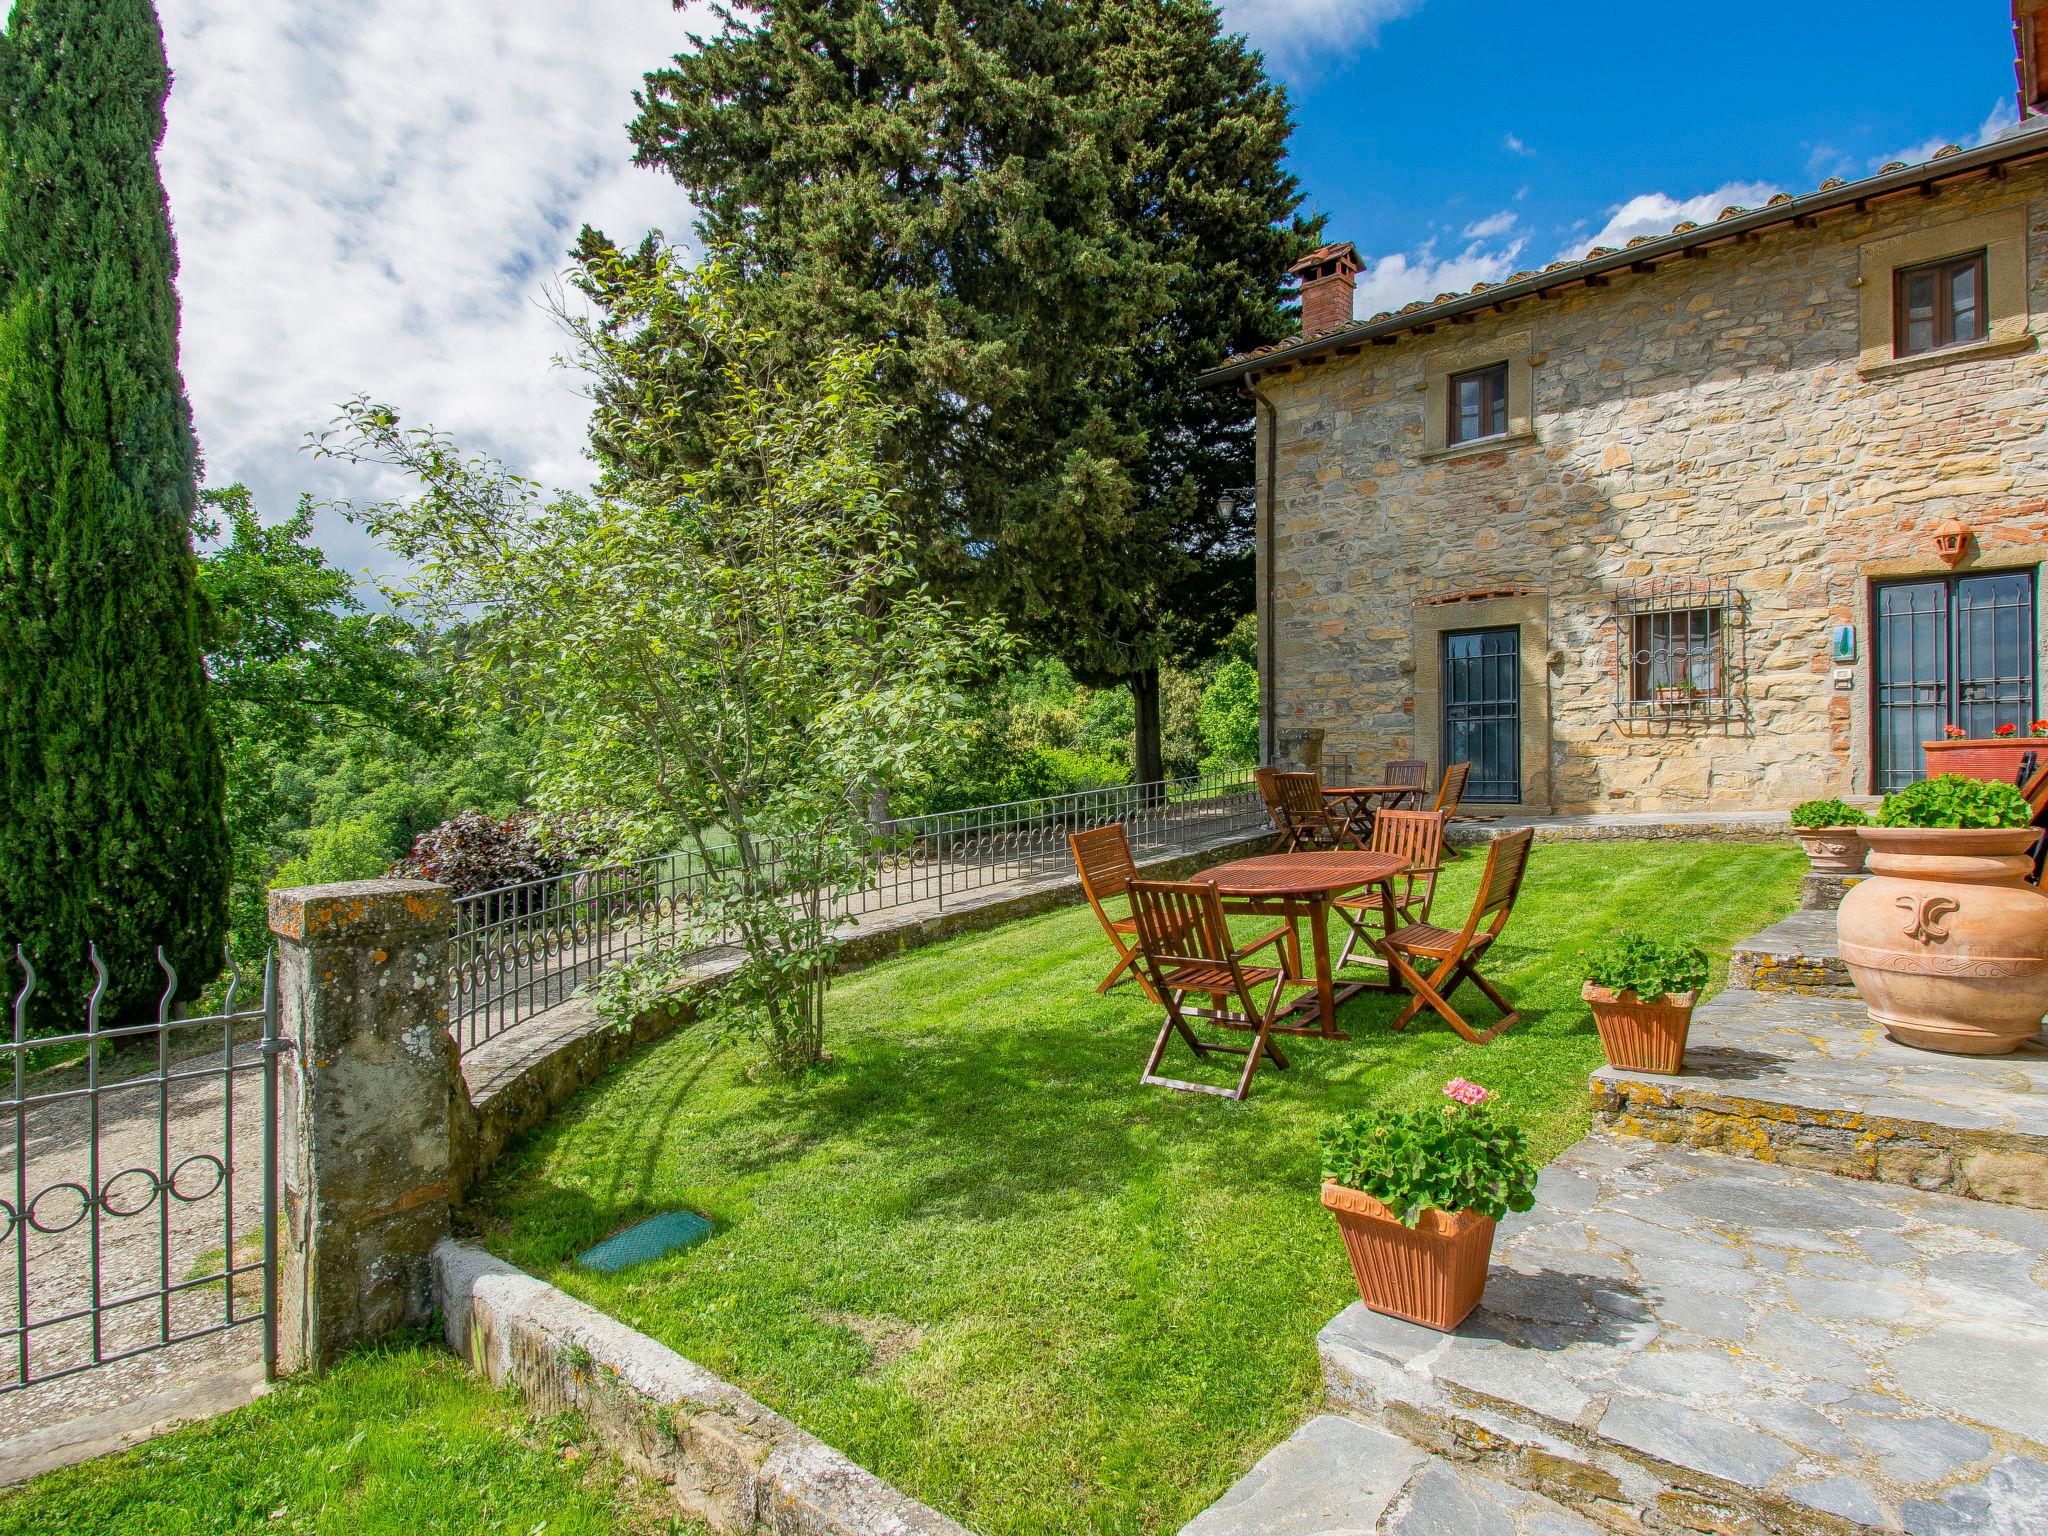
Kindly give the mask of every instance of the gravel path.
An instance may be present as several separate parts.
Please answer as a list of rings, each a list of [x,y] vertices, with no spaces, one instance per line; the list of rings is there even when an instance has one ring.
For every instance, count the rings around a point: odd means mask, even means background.
[[[96,1221],[84,1194],[95,1182],[89,1104],[82,1065],[31,1078],[20,1112],[11,1095],[0,1103],[0,1227],[7,1230],[0,1244],[0,1463],[10,1438],[244,1367],[262,1358],[262,1325],[254,1323],[50,1381],[40,1378],[93,1360],[94,1328],[91,1316],[57,1320],[92,1307],[97,1266],[102,1359],[226,1323],[229,1298],[221,1281],[193,1285],[164,1299],[153,1293],[221,1271],[231,1229],[237,1264],[260,1262],[262,1061],[254,1046],[237,1046],[232,1079],[223,1074],[218,1022],[207,1048],[194,1040],[160,1080],[153,1049],[103,1054],[100,1071],[97,1185],[102,1194]],[[234,1280],[233,1315],[241,1319],[261,1309],[261,1277],[253,1271]],[[33,1225],[11,1219],[25,1189]],[[173,1198],[160,1199],[158,1180],[167,1171]]]

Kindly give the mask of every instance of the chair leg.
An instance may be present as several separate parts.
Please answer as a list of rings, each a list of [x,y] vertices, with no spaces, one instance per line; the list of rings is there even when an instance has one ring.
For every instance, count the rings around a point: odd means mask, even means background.
[[[1134,968],[1138,955],[1136,950],[1120,950],[1120,959],[1096,988],[1097,995],[1106,993],[1123,979],[1126,971],[1130,971],[1132,978],[1142,981],[1143,977]]]
[[[1165,1006],[1166,1015],[1152,1051],[1141,1076],[1141,1081],[1152,1079],[1156,1074],[1171,1036],[1177,1031],[1198,1059],[1206,1059],[1211,1049],[1196,1037],[1179,1011],[1179,1006],[1186,994],[1180,991],[1170,993]]]

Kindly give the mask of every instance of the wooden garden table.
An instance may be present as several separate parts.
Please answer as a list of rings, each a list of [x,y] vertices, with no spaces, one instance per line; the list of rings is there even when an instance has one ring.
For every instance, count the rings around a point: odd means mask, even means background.
[[[1294,942],[1284,949],[1290,976],[1301,980],[1299,921],[1306,916],[1310,923],[1318,1024],[1277,1026],[1275,1031],[1332,1039],[1350,1038],[1336,1028],[1335,1013],[1338,1004],[1367,989],[1397,990],[1394,983],[1347,982],[1340,991],[1334,979],[1328,940],[1328,917],[1333,900],[1369,885],[1379,885],[1384,925],[1390,933],[1396,924],[1390,881],[1408,869],[1408,862],[1398,855],[1345,850],[1269,854],[1232,861],[1195,874],[1190,879],[1216,886],[1228,912],[1286,917],[1295,932]],[[1305,1011],[1312,994],[1305,994],[1288,1007],[1290,1013]]]

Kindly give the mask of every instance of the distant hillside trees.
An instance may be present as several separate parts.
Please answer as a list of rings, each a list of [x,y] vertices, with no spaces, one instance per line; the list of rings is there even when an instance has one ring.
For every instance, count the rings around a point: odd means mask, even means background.
[[[22,945],[38,967],[46,1018],[82,1023],[89,942],[96,942],[112,974],[109,1017],[151,1008],[163,986],[154,953],[162,945],[190,996],[220,968],[231,854],[223,816],[223,767],[201,662],[204,620],[189,532],[196,496],[195,441],[178,365],[177,257],[156,158],[170,77],[157,18],[148,0],[16,0],[0,50],[0,942]]]

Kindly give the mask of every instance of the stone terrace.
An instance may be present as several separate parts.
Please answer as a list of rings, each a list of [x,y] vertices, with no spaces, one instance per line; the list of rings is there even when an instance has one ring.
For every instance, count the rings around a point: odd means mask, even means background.
[[[1681,1077],[1600,1070],[1591,1084],[1599,1129],[1544,1170],[1534,1210],[1502,1221],[1483,1305],[1450,1336],[1350,1306],[1319,1335],[1329,1408],[1272,1453],[1183,1536],[1571,1536],[1598,1531],[1807,1536],[1905,1532],[1923,1536],[2038,1536],[2048,1528],[2048,1040],[2001,1058],[1947,1057],[1890,1044],[1843,988],[1828,911],[1778,923],[1737,952],[1730,989],[1698,1010]]]

